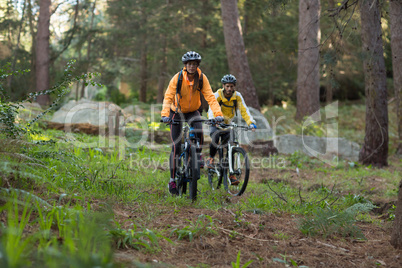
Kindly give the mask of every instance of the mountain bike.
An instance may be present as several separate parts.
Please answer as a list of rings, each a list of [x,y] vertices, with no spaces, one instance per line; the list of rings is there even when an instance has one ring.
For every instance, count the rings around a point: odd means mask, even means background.
[[[237,131],[241,129],[246,130],[250,129],[247,127],[238,125],[234,123],[228,124],[221,123],[217,124],[219,130],[224,130],[230,134],[228,140],[221,141],[217,148],[219,158],[219,162],[215,165],[213,169],[208,169],[208,182],[213,190],[219,189],[223,183],[225,190],[230,194],[236,196],[242,195],[246,189],[248,182],[250,170],[250,165],[247,153],[244,149],[239,146],[237,135]],[[239,185],[231,185],[230,175],[234,175],[239,182]]]
[[[176,163],[175,174],[176,187],[177,187],[180,196],[186,195],[187,190],[187,186],[189,186],[189,198],[194,201],[197,197],[197,182],[200,178],[200,163],[197,151],[200,147],[200,142],[198,138],[197,139],[194,131],[186,121],[182,120],[173,120],[168,124],[177,125],[181,123],[185,123],[182,128],[183,132],[183,136],[181,144],[181,153],[178,158]],[[192,122],[214,122],[213,118],[208,120],[202,119],[198,119],[196,120],[192,120]]]

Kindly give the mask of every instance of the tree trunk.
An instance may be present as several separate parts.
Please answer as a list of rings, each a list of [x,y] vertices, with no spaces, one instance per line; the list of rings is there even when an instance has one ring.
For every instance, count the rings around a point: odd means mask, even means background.
[[[146,11],[144,7],[142,7],[141,14],[141,23],[143,32],[142,34],[142,38],[141,43],[142,41],[141,50],[141,58],[140,62],[141,66],[140,69],[140,94],[139,99],[142,103],[147,101],[147,93],[146,95],[147,89],[147,34],[146,30],[147,16]]]
[[[161,37],[162,43],[161,41],[162,47],[162,55],[160,63],[160,68],[158,80],[158,88],[157,99],[157,103],[163,103],[166,76],[167,70],[167,61],[166,57],[167,45],[166,35],[164,33]]]
[[[392,246],[397,249],[402,249],[402,181],[400,181],[399,186],[398,199],[396,205],[395,215],[395,219],[393,225],[393,229],[391,234],[391,238],[390,242]]]
[[[20,24],[18,29],[17,42],[14,52],[12,62],[11,70],[14,71],[15,71],[15,69],[18,53],[19,48],[20,44],[20,40],[22,28],[24,23],[27,0],[24,1]],[[8,83],[8,88],[12,89],[11,88],[11,87],[13,79],[13,75],[12,74],[9,76]]]
[[[402,124],[401,120],[402,116],[401,101],[402,79],[402,2],[399,0],[390,0],[390,13],[391,35],[392,62],[393,66],[393,70],[394,86],[396,102],[396,108],[398,127],[399,138],[398,142],[397,155],[402,155],[402,147],[401,143],[402,135]],[[399,185],[398,201],[397,201],[395,213],[395,218],[390,242],[396,249],[402,249],[402,180]]]
[[[363,60],[365,79],[366,111],[366,116],[365,137],[363,145],[359,155],[359,160],[364,164],[379,167],[387,166],[388,146],[388,121],[387,100],[386,73],[383,52],[383,44],[382,39],[381,24],[380,4],[378,0],[372,1],[365,0],[360,2],[361,19],[363,52],[364,59]]]
[[[205,19],[202,19],[201,24],[200,24],[202,29],[203,29],[201,36],[201,46],[202,50],[206,50],[208,45],[207,40],[207,39],[208,34],[210,26],[209,28],[210,21]],[[209,0],[202,0],[201,7],[201,14],[203,18],[207,18],[211,13],[212,12],[213,12],[209,5]],[[208,111],[209,107],[209,105],[202,93],[200,91],[200,94],[201,106],[199,110],[202,114],[202,111]]]
[[[333,80],[335,79],[333,71],[333,69],[336,65],[336,60],[333,64],[331,63],[327,64],[331,66],[329,66],[330,71],[328,73],[328,68],[326,73],[327,79],[326,84],[327,84],[325,96],[327,105],[333,102],[333,90],[334,92],[333,84]],[[328,48],[328,52],[330,55],[334,55],[335,51],[336,41],[336,39],[333,32],[330,36],[331,44],[330,42],[330,47]],[[335,8],[335,4],[334,0],[328,0],[328,5],[330,9],[334,9]]]
[[[6,26],[7,38],[6,38],[8,42],[8,47],[11,48],[12,48],[12,33],[13,35],[12,27],[12,23],[7,23]],[[13,4],[11,0],[8,0],[7,2],[5,16],[8,20],[12,21],[13,20],[12,15],[12,10]],[[3,10],[4,10],[3,6],[2,9]]]
[[[247,105],[260,110],[260,106],[250,70],[243,40],[237,5],[237,0],[221,0],[221,7],[223,26],[226,50],[230,72],[237,77],[237,83],[236,90],[241,92]]]
[[[297,106],[296,119],[301,120],[306,116],[308,116],[319,110],[320,106],[319,93],[319,83],[320,77],[319,73],[320,55],[319,47],[320,39],[319,34],[320,0],[299,0],[299,23],[298,46],[298,60],[297,83]]]
[[[210,23],[209,21],[204,19],[205,20],[201,20],[200,25],[202,29],[201,38],[201,46],[203,50],[206,49],[207,45],[207,41],[208,25]],[[210,14],[208,14],[210,11],[208,7],[208,0],[202,0],[201,3],[201,9],[200,11],[203,18],[207,17]]]
[[[49,48],[50,28],[49,30],[50,22],[50,12],[51,0],[40,0],[39,3],[40,7],[38,25],[37,35],[36,52],[36,90],[37,92],[49,89],[49,67],[50,61]],[[37,97],[37,102],[41,105],[47,105],[50,103],[50,99],[49,95],[41,95]]]
[[[36,36],[34,24],[34,18],[32,12],[33,8],[31,2],[31,0],[28,0],[28,8],[27,10],[28,14],[29,26],[31,37],[31,68],[30,79],[31,85],[29,89],[29,91],[35,91],[36,79]]]
[[[392,62],[393,68],[393,73],[394,87],[396,102],[396,108],[398,127],[399,138],[398,142],[397,155],[402,155],[402,112],[401,100],[402,84],[402,1],[398,0],[390,0],[390,13],[391,35]]]
[[[87,73],[89,69],[90,59],[91,52],[92,38],[92,33],[94,21],[95,12],[96,4],[96,0],[95,0],[92,7],[92,14],[91,18],[90,27],[89,33],[87,39],[87,51],[85,67],[85,73]],[[82,84],[81,93],[81,98],[84,98],[85,94],[85,88],[86,84],[83,80]],[[77,4],[78,6],[78,1]]]

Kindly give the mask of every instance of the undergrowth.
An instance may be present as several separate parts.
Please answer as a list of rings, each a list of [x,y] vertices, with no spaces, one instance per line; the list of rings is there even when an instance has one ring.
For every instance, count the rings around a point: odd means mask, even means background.
[[[322,208],[318,208],[310,215],[300,221],[300,229],[303,234],[314,236],[320,235],[326,238],[330,236],[338,235],[343,237],[347,237],[365,239],[365,238],[359,227],[354,224],[357,222],[356,218],[359,213],[366,213],[372,210],[375,206],[369,202],[367,203],[358,203],[342,211],[338,211],[329,207]]]

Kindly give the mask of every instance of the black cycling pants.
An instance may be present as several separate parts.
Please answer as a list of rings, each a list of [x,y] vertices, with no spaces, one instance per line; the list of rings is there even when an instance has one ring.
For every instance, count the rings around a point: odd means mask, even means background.
[[[210,157],[212,157],[212,158],[216,155],[217,149],[217,147],[219,143],[219,139],[221,139],[221,145],[225,145],[228,143],[230,136],[230,132],[227,130],[220,130],[215,127],[216,126],[211,126],[210,131],[211,140],[210,149]]]

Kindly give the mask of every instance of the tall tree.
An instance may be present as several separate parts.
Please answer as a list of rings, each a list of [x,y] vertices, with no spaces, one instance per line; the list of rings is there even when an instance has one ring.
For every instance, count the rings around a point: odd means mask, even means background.
[[[160,40],[159,45],[161,46],[157,49],[160,51],[160,56],[158,56],[158,81],[157,100],[156,98],[157,103],[162,103],[164,97],[165,83],[167,79],[167,58],[168,42],[168,38],[167,38],[169,30],[168,31],[169,24],[172,20],[170,18],[169,13],[169,9],[171,5],[169,0],[166,0],[166,4],[163,6],[161,6],[160,16],[157,17],[160,19],[160,27],[158,27],[159,33],[158,31],[157,37],[158,35]]]
[[[238,79],[237,88],[242,94],[247,104],[248,105],[260,110],[260,106],[256,91],[249,66],[242,35],[237,4],[237,0],[221,0],[221,8],[226,51],[230,72]]]
[[[14,71],[15,71],[15,69],[17,58],[18,51],[20,47],[21,32],[23,27],[24,19],[25,21],[25,16],[26,4],[27,0],[24,1],[20,24],[18,28],[17,41],[14,51],[13,56],[11,70]],[[8,80],[8,87],[11,88],[13,77],[13,75],[11,75]]]
[[[50,22],[50,18],[51,14],[50,12],[51,0],[40,0],[39,5],[40,5],[37,35],[36,50],[36,91],[41,91],[49,89],[49,67],[50,61],[49,48],[50,28],[49,30]],[[49,95],[41,95],[37,97],[37,102],[41,105],[48,105],[50,101]]]
[[[28,9],[27,7],[28,19],[29,29],[31,37],[31,65],[30,63],[32,73],[30,76],[30,86],[29,91],[33,90],[36,85],[36,35],[34,23],[34,16],[32,12],[33,8],[33,4],[30,2],[34,0],[28,0]]]
[[[296,119],[300,121],[303,117],[308,116],[319,110],[320,106],[319,99],[319,68],[320,62],[319,47],[320,39],[319,35],[320,11],[320,0],[299,0],[299,23],[298,46],[298,58],[297,81],[297,106]]]
[[[402,136],[402,102],[401,104],[402,92],[402,1],[398,0],[390,0],[390,11],[391,37],[392,61],[393,68],[394,88],[397,105],[396,106],[397,117],[399,138],[397,152],[398,155],[402,155],[402,142],[401,144]]]
[[[401,101],[402,81],[402,2],[398,0],[390,0],[390,9],[391,35],[392,62],[393,66],[393,73],[394,81],[395,93],[397,104],[397,114],[399,138],[399,142],[397,152],[398,156],[402,154],[402,146],[400,142],[402,138],[402,125],[401,121],[402,113]],[[402,180],[399,185],[398,201],[397,201],[395,213],[395,219],[391,236],[391,243],[394,247],[398,249],[402,249]]]
[[[96,5],[96,0],[93,3],[91,10],[91,14],[90,27],[87,37],[87,52],[85,66],[84,72],[87,73],[89,68],[91,53],[92,43],[93,31],[94,25],[94,21]],[[81,98],[84,98],[85,94],[85,83],[82,83],[81,94]],[[79,3],[77,0],[77,8],[79,4]]]
[[[141,44],[140,75],[140,90],[139,99],[142,103],[147,101],[147,48],[147,30],[146,26],[147,20],[147,13],[145,4],[143,3],[141,7],[140,13],[141,19],[140,18],[141,24],[141,31],[142,29],[141,38]]]
[[[333,97],[333,89],[334,91],[333,83],[334,77],[333,68],[335,67],[336,61],[336,60],[332,61],[333,58],[335,58],[335,53],[336,39],[334,34],[331,34],[330,39],[330,43],[329,45],[327,54],[331,56],[331,64],[326,64],[329,65],[329,74],[328,72],[326,73],[327,79],[325,96],[326,98],[326,103],[328,104],[332,103]],[[333,0],[328,0],[328,5],[330,9],[334,9],[335,7],[335,1]],[[336,19],[334,18],[333,20],[335,24],[336,23]]]
[[[393,229],[391,235],[391,239],[390,241],[391,245],[398,249],[402,249],[402,180],[399,184],[398,191],[399,189],[395,212],[395,219],[393,225]]]
[[[380,167],[387,166],[388,146],[388,117],[387,98],[386,75],[385,65],[383,53],[383,46],[381,26],[380,0],[371,1],[363,0],[360,2],[361,24],[361,32],[364,57],[363,62],[365,81],[366,111],[366,117],[365,136],[363,145],[359,155],[359,160],[364,164]]]
[[[161,39],[162,53],[161,55],[158,82],[157,102],[158,103],[163,103],[166,76],[167,66],[166,52],[167,50],[167,43],[166,36],[162,34]]]

